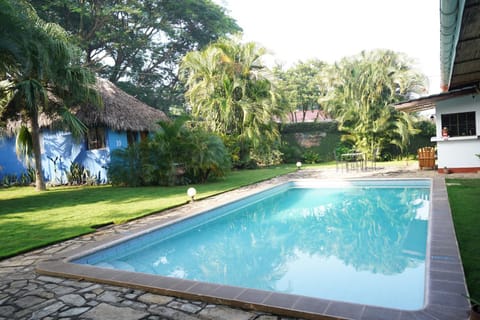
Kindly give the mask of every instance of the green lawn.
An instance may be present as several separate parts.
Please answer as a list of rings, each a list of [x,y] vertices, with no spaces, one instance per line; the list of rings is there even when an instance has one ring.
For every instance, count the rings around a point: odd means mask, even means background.
[[[457,238],[459,245],[468,287],[471,297],[480,301],[480,230],[479,226],[480,218],[480,179],[447,179],[447,187]]]
[[[0,189],[0,258],[6,257],[94,231],[95,227],[111,223],[120,223],[186,203],[189,200],[185,192],[189,186],[128,188],[124,187],[99,186],[95,187],[64,187],[52,188],[45,192],[38,193],[31,187],[19,187]],[[266,169],[233,171],[224,179],[211,183],[199,185],[193,185],[197,190],[197,199],[203,198],[291,172],[295,170],[294,165]]]

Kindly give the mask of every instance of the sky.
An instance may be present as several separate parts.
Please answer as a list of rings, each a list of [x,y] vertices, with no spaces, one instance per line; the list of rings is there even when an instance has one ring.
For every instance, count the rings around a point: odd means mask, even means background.
[[[415,66],[429,78],[430,95],[440,92],[440,76],[439,47],[440,43],[439,22],[439,0],[261,0],[213,0],[218,4],[226,8],[227,14],[236,20],[238,25],[243,29],[243,40],[257,42],[271,53],[270,63],[278,63],[289,67],[300,61],[311,59],[318,59],[330,63],[338,61],[342,58],[360,53],[362,50],[387,49],[406,54],[415,61]]]

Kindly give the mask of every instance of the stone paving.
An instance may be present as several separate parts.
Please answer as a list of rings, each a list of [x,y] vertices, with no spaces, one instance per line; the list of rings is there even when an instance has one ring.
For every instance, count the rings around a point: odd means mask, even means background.
[[[178,208],[119,225],[109,226],[94,233],[79,237],[24,254],[0,261],[0,320],[7,319],[65,319],[120,320],[124,319],[135,320],[149,320],[172,319],[185,320],[202,319],[233,320],[280,320],[293,319],[270,314],[243,310],[196,301],[189,301],[127,288],[41,275],[35,272],[35,267],[38,262],[48,259],[51,255],[76,249],[87,243],[100,240],[117,233],[123,233],[132,228],[137,228],[160,219],[171,211],[182,211]],[[360,171],[339,172],[334,169],[310,170],[300,170],[287,176],[276,178],[260,184],[277,184],[283,180],[294,178],[337,178],[379,176],[390,177],[428,177],[438,174],[433,171],[418,171],[414,162],[407,166],[387,168],[364,172]],[[215,204],[215,197],[198,202],[207,203],[212,200]],[[480,177],[478,174],[465,175],[471,177]],[[241,189],[252,189],[254,185]],[[229,193],[219,196],[228,197]]]

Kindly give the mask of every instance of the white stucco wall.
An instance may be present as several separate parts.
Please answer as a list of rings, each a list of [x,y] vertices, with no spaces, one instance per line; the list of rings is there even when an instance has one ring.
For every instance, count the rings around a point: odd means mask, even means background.
[[[439,169],[446,167],[451,168],[480,168],[480,159],[475,155],[480,153],[480,95],[464,95],[466,96],[457,97],[447,100],[436,102],[436,137],[432,137],[432,141],[437,141],[437,164]],[[442,114],[468,112],[475,111],[476,129],[476,136],[453,137],[443,140],[441,132],[442,128],[441,117]]]

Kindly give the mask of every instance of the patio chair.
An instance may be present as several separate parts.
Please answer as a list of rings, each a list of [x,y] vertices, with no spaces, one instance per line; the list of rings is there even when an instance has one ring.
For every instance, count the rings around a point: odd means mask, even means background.
[[[424,168],[435,169],[435,158],[436,160],[435,153],[435,149],[432,147],[422,147],[417,150],[419,165],[420,170],[423,170]]]

